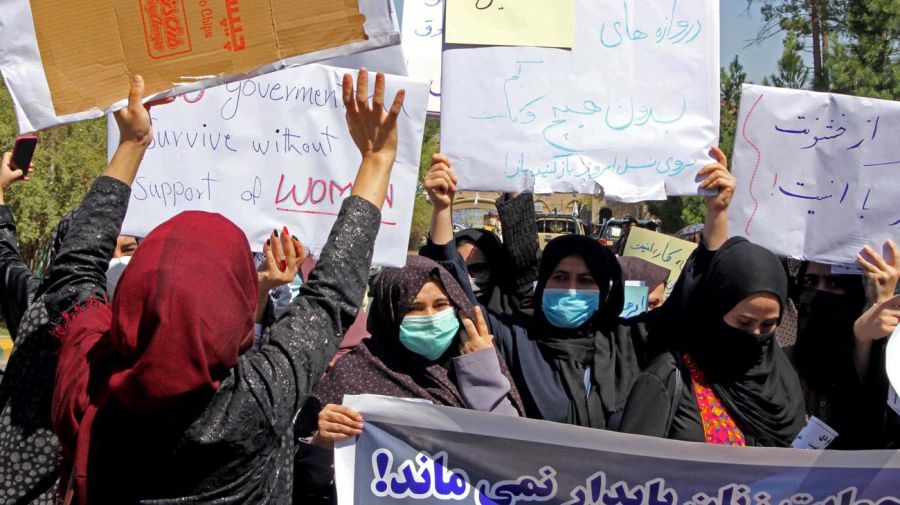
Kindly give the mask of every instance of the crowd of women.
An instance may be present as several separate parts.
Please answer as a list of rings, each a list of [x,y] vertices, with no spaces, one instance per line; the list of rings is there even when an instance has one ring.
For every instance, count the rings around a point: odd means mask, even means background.
[[[351,196],[345,200],[320,257],[310,270],[304,246],[285,228],[271,232],[258,266],[244,234],[222,215],[187,211],[165,222],[140,241],[127,261],[113,260],[133,181],[152,134],[148,106],[142,105],[143,81],[135,78],[127,107],[115,114],[121,137],[117,151],[80,206],[62,219],[53,241],[52,263],[39,280],[30,274],[18,254],[14,218],[0,201],[0,304],[16,346],[0,383],[0,503],[327,503],[333,500],[333,443],[361,434],[366,419],[341,403],[344,395],[368,393],[430,401],[434,404],[691,442],[787,448],[813,415],[839,432],[832,449],[900,449],[900,417],[889,407],[884,344],[900,320],[900,297],[894,295],[900,271],[900,254],[893,243],[871,245],[859,253],[864,275],[833,275],[828,266],[814,263],[791,264],[743,238],[728,238],[727,210],[737,184],[720,150],[711,149],[716,162],[700,170],[700,188],[711,190],[699,245],[663,303],[667,271],[633,258],[621,258],[585,235],[556,237],[539,252],[532,195],[505,195],[496,202],[504,237],[478,229],[453,233],[451,210],[457,183],[450,158],[437,153],[423,182],[434,208],[427,244],[401,268],[387,268],[370,280],[369,269],[382,206],[397,149],[397,118],[404,99],[402,90],[386,108],[383,76],[377,74],[373,99],[367,97],[368,73],[361,69],[356,82],[344,75],[343,94],[349,132],[363,157]],[[651,311],[629,319],[621,318],[626,280],[644,281],[652,293]],[[303,284],[276,304],[269,293],[301,274]],[[26,173],[11,170],[7,156],[0,171],[0,191]]]

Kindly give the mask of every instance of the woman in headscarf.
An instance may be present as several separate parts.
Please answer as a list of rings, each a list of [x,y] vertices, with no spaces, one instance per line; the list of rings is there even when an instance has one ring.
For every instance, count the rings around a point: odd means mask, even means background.
[[[628,400],[621,427],[624,432],[682,440],[727,445],[788,447],[806,422],[799,379],[773,336],[788,297],[787,275],[777,257],[767,250],[740,237],[730,239],[710,258],[708,266],[699,265],[703,255],[691,257],[687,275],[702,274],[696,287],[685,294],[687,310],[678,324],[677,344],[668,352],[657,357],[638,378]]]
[[[489,314],[490,328],[515,380],[529,417],[597,428],[614,429],[618,427],[628,395],[649,350],[643,324],[619,319],[625,299],[621,269],[614,255],[596,241],[585,236],[567,235],[555,239],[546,246],[541,257],[533,301],[534,315],[528,319]],[[727,171],[724,155],[716,149],[713,153],[720,162],[702,168],[698,175],[705,177],[701,188],[719,190],[716,196],[707,198],[708,212],[707,239],[712,250],[725,242],[728,204],[734,191],[734,179]],[[456,179],[445,157],[435,157],[435,162],[425,180],[425,185],[434,206],[431,239],[436,244],[446,244],[452,240],[450,209],[456,189]],[[439,258],[463,286],[468,283],[464,265],[458,256]],[[517,238],[523,244],[537,241],[537,234]],[[522,248],[533,252],[536,248],[526,245]]]
[[[900,270],[900,255],[892,241],[887,241],[884,257],[867,245],[860,254],[859,261],[865,270],[870,290],[868,297],[861,276],[832,274],[830,265],[807,261],[801,265],[795,290],[798,309],[798,327],[796,345],[786,350],[796,366],[804,389],[807,413],[817,417],[836,431],[838,435],[829,449],[875,449],[884,447],[882,424],[885,415],[887,390],[884,381],[883,367],[869,367],[870,356],[881,356],[888,332],[876,329],[872,330],[865,324],[856,325],[867,307],[881,303],[893,296]],[[875,398],[874,409],[867,405],[871,396]]]
[[[363,159],[350,197],[345,200],[315,270],[281,319],[263,334],[257,353],[246,353],[253,341],[257,299],[257,276],[244,233],[222,216],[200,212],[184,212],[151,231],[126,269],[111,305],[105,299],[104,265],[110,252],[95,244],[97,222],[113,238],[125,213],[129,186],[152,135],[150,119],[141,102],[142,81],[136,79],[124,121],[137,123],[140,135],[123,135],[119,151],[72,221],[72,229],[49,271],[50,282],[73,294],[87,286],[93,293],[66,312],[54,331],[61,345],[52,405],[48,405],[69,471],[61,483],[76,504],[143,502],[290,503],[291,495],[294,418],[305,398],[321,376],[355,314],[363,292],[397,144],[396,123],[404,97],[400,91],[387,114],[383,109],[384,75],[377,75],[372,106],[367,98],[367,72],[362,69],[355,95],[351,76],[344,75],[343,95],[349,129]],[[294,274],[302,253],[286,231],[278,238],[273,234],[268,245],[269,263]],[[118,203],[110,216],[97,213],[91,201],[108,198]]]
[[[647,310],[653,310],[660,307],[664,301],[666,282],[670,274],[669,270],[665,268],[654,264],[642,258],[621,256],[617,258],[622,269],[624,281],[640,281],[644,282],[648,289]]]
[[[318,447],[301,447],[296,460],[298,474],[306,480],[308,489],[295,490],[295,500],[327,502],[333,493],[330,451],[324,455],[320,449],[332,449],[334,442],[358,435],[363,428],[363,417],[353,409],[341,405],[345,395],[370,394],[425,400],[440,405],[518,416],[523,410],[512,380],[493,344],[484,319],[452,276],[435,262],[420,256],[409,256],[405,268],[385,268],[375,285],[368,321],[370,337],[337,362],[315,389],[302,411],[297,430],[299,437],[315,434],[311,441]]]

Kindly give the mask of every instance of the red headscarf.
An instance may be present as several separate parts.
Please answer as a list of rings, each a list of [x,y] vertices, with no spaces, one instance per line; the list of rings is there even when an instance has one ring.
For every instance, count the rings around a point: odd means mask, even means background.
[[[176,414],[209,399],[242,353],[252,345],[258,286],[257,277],[246,236],[232,223],[220,215],[194,211],[182,213],[159,226],[143,241],[122,275],[111,306],[94,300],[65,316],[66,322],[56,330],[61,346],[52,409],[53,423],[67,458],[73,461],[76,493],[80,504],[87,504],[91,437],[102,437],[103,433],[91,433],[91,427],[97,413],[111,396],[133,414],[168,412]],[[102,473],[103,466],[123,463],[92,460],[89,473]]]

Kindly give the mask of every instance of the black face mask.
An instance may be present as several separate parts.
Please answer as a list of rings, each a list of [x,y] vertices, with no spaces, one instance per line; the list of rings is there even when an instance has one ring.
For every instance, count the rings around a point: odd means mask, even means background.
[[[702,330],[691,349],[692,354],[709,380],[719,382],[738,377],[747,371],[759,362],[766,348],[772,341],[775,332],[757,335],[728,325],[723,319],[719,318]]]
[[[798,331],[795,352],[799,370],[805,380],[818,380],[827,379],[834,371],[845,368],[841,365],[852,364],[853,326],[856,319],[848,306],[848,296],[807,288],[800,294],[798,308]]]

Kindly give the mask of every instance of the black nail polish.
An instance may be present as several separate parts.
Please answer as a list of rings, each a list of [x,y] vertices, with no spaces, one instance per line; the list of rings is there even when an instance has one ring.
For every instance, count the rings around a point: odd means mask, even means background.
[[[273,229],[273,233],[275,237],[278,237],[279,236],[278,231],[277,229]]]
[[[270,246],[270,239],[267,239],[265,244],[267,245],[265,246]]]
[[[293,235],[291,235],[292,239],[299,241],[299,238],[297,236]]]

